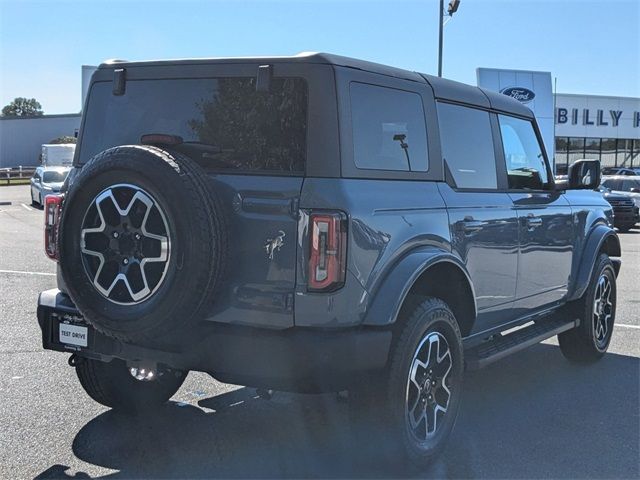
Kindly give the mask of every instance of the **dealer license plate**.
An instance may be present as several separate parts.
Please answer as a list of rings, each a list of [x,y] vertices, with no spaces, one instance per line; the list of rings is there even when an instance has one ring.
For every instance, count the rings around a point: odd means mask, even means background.
[[[61,343],[83,347],[87,347],[88,343],[88,328],[86,327],[62,323],[59,323],[59,340]]]

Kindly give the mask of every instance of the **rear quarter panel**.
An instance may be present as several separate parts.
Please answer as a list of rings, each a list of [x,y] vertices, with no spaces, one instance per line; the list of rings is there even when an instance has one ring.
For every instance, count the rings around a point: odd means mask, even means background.
[[[450,252],[450,243],[448,218],[444,203],[435,182],[389,180],[308,178],[304,181],[300,204],[301,209],[331,209],[344,211],[348,218],[347,276],[344,288],[332,294],[311,294],[306,291],[307,282],[306,278],[308,250],[302,241],[306,235],[305,224],[299,227],[300,242],[298,250],[298,274],[295,304],[295,324],[301,326],[320,326],[324,327],[356,325],[361,323],[373,297],[389,273],[398,262],[409,253],[421,247],[430,246]]]

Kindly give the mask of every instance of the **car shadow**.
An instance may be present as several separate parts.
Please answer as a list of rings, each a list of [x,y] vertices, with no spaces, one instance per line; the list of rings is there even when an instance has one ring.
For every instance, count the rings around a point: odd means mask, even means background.
[[[200,401],[198,406],[172,402],[156,412],[137,417],[107,411],[89,422],[76,434],[72,451],[80,460],[119,471],[108,476],[116,478],[259,478],[284,477],[369,478],[408,477],[487,478],[601,478],[605,477],[638,478],[640,444],[639,391],[640,359],[609,353],[598,363],[588,366],[576,366],[564,360],[556,346],[542,344],[479,371],[466,373],[464,398],[457,424],[445,452],[425,472],[417,472],[397,459],[381,456],[367,457],[350,434],[346,403],[334,395],[299,395],[276,393],[271,401],[258,398],[251,389],[242,389]],[[55,464],[37,478],[86,478],[83,472],[67,477],[65,465]]]

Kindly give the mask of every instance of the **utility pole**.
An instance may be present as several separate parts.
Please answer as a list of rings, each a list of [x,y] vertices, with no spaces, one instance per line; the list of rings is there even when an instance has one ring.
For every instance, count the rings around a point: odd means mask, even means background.
[[[439,0],[439,39],[438,62],[438,77],[442,77],[442,64],[443,42],[443,31],[445,15],[444,14],[444,0]],[[447,13],[449,17],[452,17],[454,13],[459,9],[460,0],[451,0],[448,5]]]
[[[439,0],[439,39],[438,62],[438,77],[442,77],[442,63],[443,41],[444,5],[444,0]]]

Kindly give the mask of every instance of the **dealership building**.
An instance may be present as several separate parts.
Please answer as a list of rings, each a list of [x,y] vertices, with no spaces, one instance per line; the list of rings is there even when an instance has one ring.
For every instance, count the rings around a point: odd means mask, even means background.
[[[553,93],[551,72],[547,72],[482,68],[478,68],[476,72],[479,86],[504,93],[522,102],[534,111],[549,157],[555,162],[555,172],[561,174],[566,173],[568,165],[579,158],[599,159],[603,167],[633,167],[640,168],[640,98],[577,94]]]
[[[581,158],[599,159],[604,167],[611,166],[640,168],[640,98],[553,93],[551,72],[480,68],[476,71],[478,86],[504,93],[522,102],[535,113],[549,158],[554,161],[556,173],[565,173],[569,163]],[[60,136],[77,136],[81,118],[81,113],[62,115],[46,115],[38,117],[0,118],[0,167],[30,166],[38,164],[42,144]],[[96,66],[83,66],[81,70],[83,105],[91,76]]]
[[[567,165],[580,158],[599,159],[603,167],[633,167],[640,168],[640,99],[626,97],[596,96],[568,94],[556,94],[555,99],[556,104],[555,133],[555,161],[557,171],[566,170]]]

